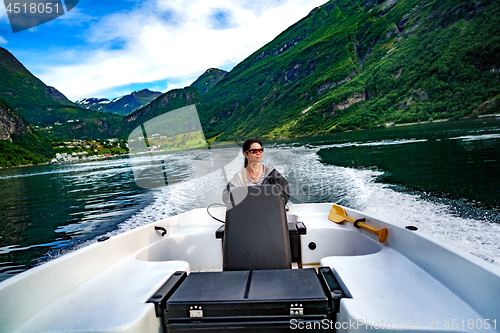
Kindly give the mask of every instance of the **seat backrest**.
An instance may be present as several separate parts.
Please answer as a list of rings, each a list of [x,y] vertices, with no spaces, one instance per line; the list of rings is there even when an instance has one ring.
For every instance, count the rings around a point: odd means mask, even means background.
[[[291,261],[288,228],[285,209],[280,189],[272,184],[263,186],[237,187],[231,191],[227,208],[223,247],[223,271],[246,270],[281,269],[291,269]]]

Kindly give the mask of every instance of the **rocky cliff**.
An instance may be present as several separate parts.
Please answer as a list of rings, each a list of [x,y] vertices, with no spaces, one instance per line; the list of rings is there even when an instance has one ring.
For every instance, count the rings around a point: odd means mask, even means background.
[[[12,142],[12,135],[15,134],[22,135],[33,132],[30,127],[23,117],[16,113],[11,107],[7,105],[4,101],[0,100],[0,140],[8,140]]]

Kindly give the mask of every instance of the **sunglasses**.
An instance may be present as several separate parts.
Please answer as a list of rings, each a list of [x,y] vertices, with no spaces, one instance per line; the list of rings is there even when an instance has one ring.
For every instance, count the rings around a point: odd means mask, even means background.
[[[246,152],[248,152],[252,154],[263,153],[264,149],[262,148],[258,148],[260,149],[251,149]]]

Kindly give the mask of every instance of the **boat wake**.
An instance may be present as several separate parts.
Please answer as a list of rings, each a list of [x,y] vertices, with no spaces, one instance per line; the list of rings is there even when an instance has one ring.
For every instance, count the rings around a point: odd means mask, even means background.
[[[321,202],[329,202],[341,204],[361,211],[371,216],[403,227],[409,225],[416,226],[424,234],[438,238],[486,261],[500,265],[500,224],[486,212],[477,208],[472,217],[460,211],[453,202],[443,202],[425,193],[414,192],[376,181],[384,173],[375,167],[353,168],[341,167],[322,163],[317,153],[321,149],[327,148],[332,145],[313,146],[299,146],[284,144],[276,144],[266,148],[266,153],[263,163],[272,165],[289,180],[291,195],[290,204]],[[119,225],[116,230],[110,232],[105,236],[111,236],[193,209],[206,207],[212,203],[220,203],[222,191],[227,181],[241,166],[242,162],[237,159],[224,172],[220,170],[199,178],[154,190],[153,202]],[[191,163],[192,158],[187,152],[183,157],[185,163]]]
[[[421,232],[440,239],[489,262],[500,265],[500,225],[490,213],[480,208],[472,208],[464,209],[455,202],[441,200],[426,193],[410,192],[401,187],[382,183],[376,181],[384,173],[375,167],[351,168],[341,167],[322,163],[316,152],[327,147],[301,148],[286,149],[277,145],[274,150],[266,151],[277,164],[282,159],[286,178],[294,185],[296,193],[291,195],[294,202],[333,202],[353,208],[373,217],[403,227],[409,225],[417,226]]]

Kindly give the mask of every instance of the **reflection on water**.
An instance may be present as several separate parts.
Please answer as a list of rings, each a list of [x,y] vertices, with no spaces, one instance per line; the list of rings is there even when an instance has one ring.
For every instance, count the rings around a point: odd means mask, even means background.
[[[50,165],[2,170],[0,174],[0,210],[1,214],[0,233],[0,281],[35,264],[90,239],[114,229],[122,222],[148,203],[150,196],[147,191],[136,187],[127,158],[72,164]]]

